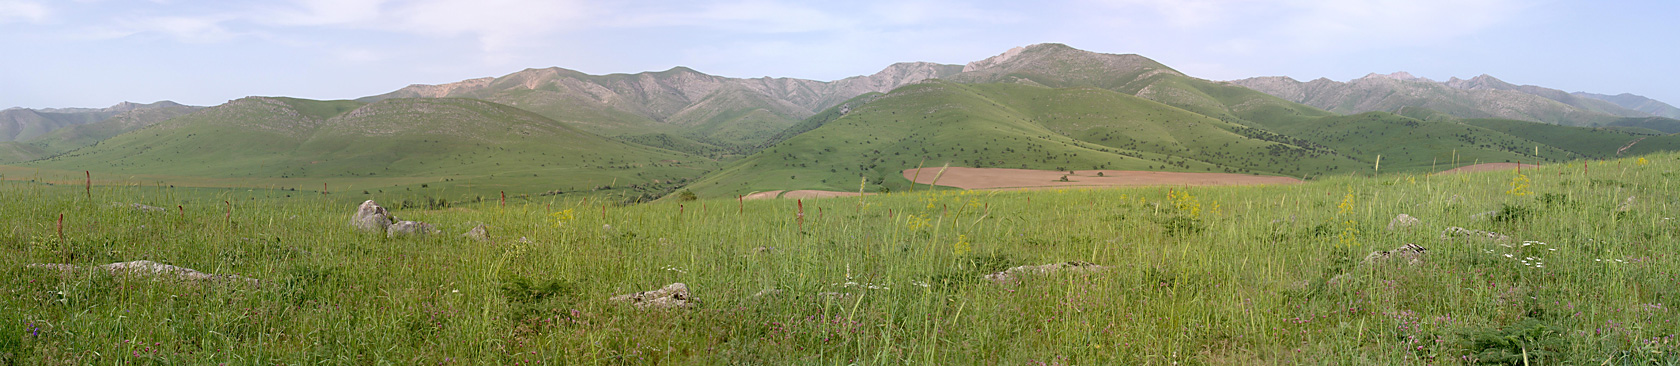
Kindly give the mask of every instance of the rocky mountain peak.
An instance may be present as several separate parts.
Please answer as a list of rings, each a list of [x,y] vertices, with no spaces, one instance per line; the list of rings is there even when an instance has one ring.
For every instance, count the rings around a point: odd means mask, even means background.
[[[1482,74],[1467,80],[1461,79],[1455,77],[1444,83],[1447,86],[1458,89],[1471,90],[1514,90],[1519,87],[1506,82],[1487,74]]]
[[[961,72],[969,72],[981,70],[1002,64],[1014,58],[1022,53],[1028,47],[1015,47],[999,55],[966,64]]]
[[[1364,80],[1383,79],[1405,81],[1416,81],[1433,82],[1432,80],[1415,76],[1406,71],[1397,71],[1397,72],[1386,74],[1371,73],[1356,80]]]

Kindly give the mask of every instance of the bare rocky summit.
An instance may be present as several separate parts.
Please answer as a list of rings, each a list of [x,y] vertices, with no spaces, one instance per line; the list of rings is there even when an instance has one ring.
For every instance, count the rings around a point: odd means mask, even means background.
[[[1559,90],[1530,85],[1512,84],[1484,74],[1470,79],[1452,78],[1442,83],[1402,71],[1389,74],[1372,74],[1345,82],[1339,82],[1323,78],[1303,82],[1287,77],[1260,77],[1237,80],[1229,82],[1291,101],[1342,114],[1352,114],[1376,111],[1398,112],[1403,108],[1413,107],[1426,108],[1459,118],[1495,118],[1521,120],[1567,125],[1601,125],[1611,123],[1621,117],[1650,117],[1651,113],[1627,108],[1607,101],[1576,95]]]

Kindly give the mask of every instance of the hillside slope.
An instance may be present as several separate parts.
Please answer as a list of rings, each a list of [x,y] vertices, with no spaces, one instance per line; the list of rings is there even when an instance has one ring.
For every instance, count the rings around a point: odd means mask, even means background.
[[[1459,118],[1488,118],[1522,120],[1573,126],[1605,126],[1625,118],[1651,117],[1650,113],[1632,109],[1610,102],[1537,86],[1511,84],[1488,75],[1482,75],[1468,80],[1455,78],[1441,83],[1402,72],[1387,75],[1373,74],[1343,83],[1321,78],[1303,83],[1288,77],[1260,77],[1231,81],[1230,83],[1340,114],[1353,114],[1376,111],[1396,112],[1403,108],[1426,108]]]
[[[170,102],[159,102],[168,104],[150,108],[134,109],[117,114],[100,122],[76,125],[60,128],[26,141],[5,142],[0,144],[28,145],[27,150],[34,153],[0,156],[0,163],[14,163],[34,160],[59,154],[92,145],[125,132],[132,131],[193,112],[203,108],[176,104]]]
[[[0,141],[22,141],[31,140],[56,130],[73,126],[100,122],[126,112],[154,109],[170,109],[186,107],[168,100],[147,104],[124,102],[107,108],[69,108],[47,109],[10,108],[0,111]]]
[[[1171,106],[1100,88],[1051,88],[1019,84],[964,84],[942,81],[928,81],[895,90],[836,116],[814,116],[824,122],[695,182],[689,189],[704,196],[725,196],[779,189],[857,190],[861,179],[867,179],[869,189],[903,190],[910,187],[899,172],[921,166],[954,166],[1070,170],[1101,169],[1290,174],[1299,166],[1335,169],[1351,168],[1360,164],[1321,147],[1292,145],[1292,141],[1245,126],[1193,113]]]
[[[250,97],[207,109],[106,140],[100,144],[31,165],[62,169],[84,169],[102,172],[196,177],[269,179],[308,178],[422,178],[434,185],[472,190],[506,189],[516,192],[583,191],[621,181],[625,186],[672,182],[695,176],[711,164],[684,154],[616,141],[513,107],[478,100],[454,98],[388,99],[373,103]]]
[[[518,107],[595,133],[613,136],[672,134],[734,150],[762,144],[764,139],[817,112],[861,94],[886,91],[913,82],[950,75],[960,71],[960,66],[928,63],[901,63],[892,65],[873,75],[853,77],[830,82],[788,78],[739,79],[712,75],[681,67],[664,71],[629,74],[591,75],[561,68],[529,69],[500,77],[477,79],[442,85],[412,85],[390,93],[359,99],[365,102],[401,97],[414,98],[460,97],[481,99]]]

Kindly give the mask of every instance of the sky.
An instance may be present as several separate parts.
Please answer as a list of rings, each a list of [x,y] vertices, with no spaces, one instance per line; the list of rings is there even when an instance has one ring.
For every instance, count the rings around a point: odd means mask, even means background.
[[[787,77],[828,80],[873,73],[893,63],[915,61],[962,64],[995,55],[1017,46],[1054,42],[1094,52],[1144,55],[1196,77],[1221,81],[1259,76],[1289,76],[1302,81],[1325,77],[1342,82],[1371,73],[1402,71],[1437,80],[1489,74],[1511,83],[1607,94],[1635,93],[1680,106],[1680,26],[1674,25],[1680,1],[1360,0],[1110,0],[1022,1],[870,0],[848,1],[720,0],[665,1],[481,0],[0,0],[0,107],[104,107],[124,101],[145,102],[168,100],[194,105],[213,105],[250,95],[342,100],[385,93],[410,84],[437,84],[554,66],[595,74],[659,71],[681,66],[728,77]]]

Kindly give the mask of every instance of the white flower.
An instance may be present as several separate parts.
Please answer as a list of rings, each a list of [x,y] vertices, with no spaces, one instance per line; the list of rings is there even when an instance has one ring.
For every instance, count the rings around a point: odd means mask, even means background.
[[[1505,254],[1504,256],[1508,258],[1512,258],[1515,257],[1511,254]]]

